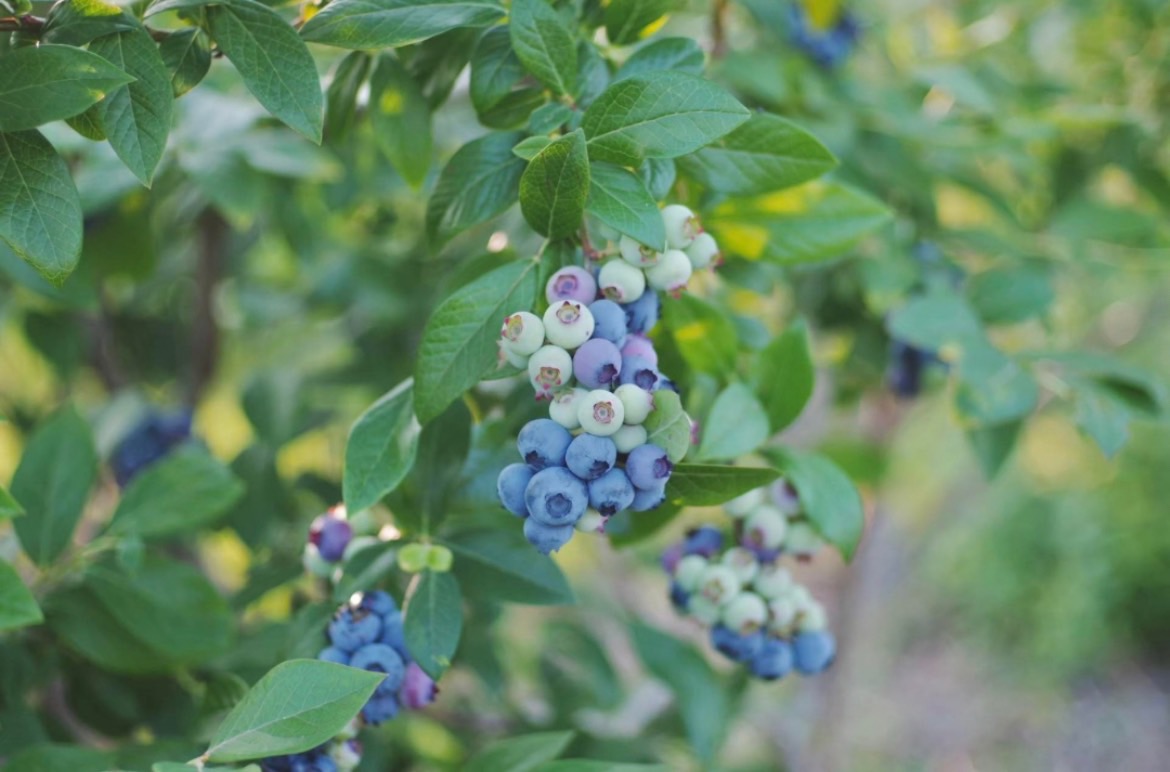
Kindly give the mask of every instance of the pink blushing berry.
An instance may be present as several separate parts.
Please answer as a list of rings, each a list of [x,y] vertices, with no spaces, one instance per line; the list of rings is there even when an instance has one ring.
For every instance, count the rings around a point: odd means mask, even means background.
[[[546,297],[550,304],[562,300],[574,300],[586,304],[592,302],[597,296],[597,282],[591,273],[582,268],[575,266],[569,266],[558,271],[550,278],[546,286]]]

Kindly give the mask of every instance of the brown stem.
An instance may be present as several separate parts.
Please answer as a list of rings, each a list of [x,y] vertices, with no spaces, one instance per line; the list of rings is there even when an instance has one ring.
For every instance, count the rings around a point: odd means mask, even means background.
[[[220,348],[219,330],[214,317],[214,294],[221,275],[229,231],[227,222],[213,208],[207,208],[199,218],[197,235],[196,298],[192,335],[192,374],[188,402],[192,406],[196,405],[215,372]]]
[[[51,683],[44,693],[44,708],[79,744],[103,750],[108,750],[115,747],[115,743],[109,738],[85,724],[73,712],[67,701],[64,680],[58,679]]]
[[[110,303],[107,295],[99,287],[99,309],[97,315],[89,321],[90,345],[90,361],[108,392],[113,393],[124,387],[129,382],[118,358]]]
[[[712,43],[711,52],[712,59],[720,59],[724,57],[727,51],[726,26],[726,16],[729,4],[728,0],[715,0],[712,9],[710,22]]]

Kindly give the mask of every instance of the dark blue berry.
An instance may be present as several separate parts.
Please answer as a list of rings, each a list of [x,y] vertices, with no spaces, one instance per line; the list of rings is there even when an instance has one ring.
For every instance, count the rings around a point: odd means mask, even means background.
[[[776,680],[788,674],[792,669],[794,660],[793,647],[788,641],[772,637],[768,637],[749,663],[750,670],[756,677],[766,680]]]
[[[533,516],[524,521],[523,531],[526,538],[538,551],[545,555],[558,550],[570,541],[575,532],[573,525],[557,526],[549,526],[539,521]]]
[[[797,670],[803,674],[810,675],[822,672],[832,663],[836,653],[836,645],[834,636],[827,631],[821,631],[799,633],[793,640],[794,663]]]
[[[617,449],[615,443],[609,438],[585,433],[574,438],[566,453],[565,464],[574,475],[586,481],[597,479],[613,468],[617,458]]]
[[[700,555],[709,559],[723,550],[723,535],[721,531],[711,526],[703,526],[688,532],[683,547],[685,555]]]
[[[754,658],[764,645],[766,634],[760,630],[744,635],[736,632],[720,624],[711,629],[711,641],[713,646],[728,658],[738,662],[747,662]]]
[[[510,512],[520,517],[528,517],[528,512],[524,497],[525,489],[535,473],[533,468],[524,463],[515,463],[504,468],[500,473],[497,480],[497,493],[502,505]]]
[[[596,301],[589,306],[595,322],[593,337],[604,339],[619,345],[623,342],[628,333],[626,313],[622,306],[611,300],[604,299]]]
[[[605,516],[611,516],[627,508],[633,503],[636,491],[623,469],[612,469],[600,477],[589,482],[588,487],[589,505]]]
[[[563,467],[552,467],[538,472],[528,484],[525,494],[525,500],[531,519],[535,519],[544,525],[552,527],[572,526],[584,513],[588,505],[588,492],[585,482]]]
[[[625,468],[626,472],[634,486],[642,490],[656,490],[663,486],[669,478],[673,468],[668,456],[664,449],[657,445],[648,443],[633,449],[628,455]]]
[[[637,300],[622,306],[625,313],[628,333],[644,334],[653,329],[659,319],[661,310],[658,293],[647,289]]]
[[[526,424],[518,435],[517,446],[521,456],[526,464],[538,471],[546,468],[563,466],[565,453],[573,438],[567,429],[551,419],[536,419]]]

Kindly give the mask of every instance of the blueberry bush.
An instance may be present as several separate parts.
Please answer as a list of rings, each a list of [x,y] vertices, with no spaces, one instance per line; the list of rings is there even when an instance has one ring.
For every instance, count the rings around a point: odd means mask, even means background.
[[[827,672],[848,635],[799,577],[810,563],[854,559],[876,509],[882,439],[858,448],[827,439],[825,425],[878,404],[893,423],[915,398],[941,399],[985,477],[1000,475],[1030,424],[1060,416],[1112,458],[1139,423],[1161,418],[1166,398],[1159,378],[1104,344],[1069,332],[1059,306],[1069,285],[1166,246],[1163,123],[1092,101],[1125,74],[1104,67],[1078,92],[1028,49],[1054,23],[1037,2],[1005,21],[989,3],[952,4],[973,48],[923,52],[914,24],[882,5],[815,0],[154,0],[137,2],[0,0],[0,591],[0,759],[14,772],[445,769],[582,771],[717,767],[748,689],[786,690],[795,678]],[[637,702],[630,668],[665,684],[669,704],[628,731],[614,715]],[[1158,3],[1135,0],[1118,11],[1083,2],[1067,13],[1138,29],[1166,18]],[[597,576],[613,582],[624,603],[594,589]]]

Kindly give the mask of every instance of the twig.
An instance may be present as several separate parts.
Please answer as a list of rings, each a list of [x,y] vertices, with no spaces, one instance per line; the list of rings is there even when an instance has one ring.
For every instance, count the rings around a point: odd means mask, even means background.
[[[220,350],[219,330],[214,317],[214,295],[222,272],[224,252],[227,244],[228,225],[215,209],[207,208],[199,218],[197,227],[196,300],[192,336],[192,371],[188,402],[192,406],[196,405],[215,372]]]
[[[115,743],[109,738],[90,727],[80,720],[69,706],[66,695],[64,681],[58,678],[52,682],[44,693],[44,708],[73,738],[83,745],[104,750],[115,748]]]
[[[112,315],[108,297],[99,287],[99,309],[97,315],[89,322],[91,351],[90,356],[91,363],[101,379],[107,391],[111,393],[118,391],[127,384],[128,380],[118,359],[114,330],[111,319]]]
[[[712,8],[710,24],[712,43],[711,53],[712,59],[720,59],[724,57],[727,51],[726,26],[726,15],[729,5],[728,0],[715,0]]]

